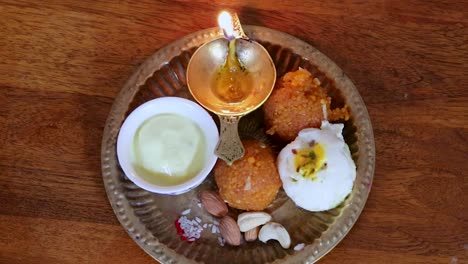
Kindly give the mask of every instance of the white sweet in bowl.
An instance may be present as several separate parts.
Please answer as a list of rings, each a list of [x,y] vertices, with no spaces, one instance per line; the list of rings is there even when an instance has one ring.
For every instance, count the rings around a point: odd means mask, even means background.
[[[219,136],[216,125],[209,113],[196,103],[186,99],[175,97],[161,97],[147,102],[135,109],[125,120],[120,130],[117,140],[117,154],[120,165],[127,177],[139,187],[154,193],[174,195],[186,192],[196,187],[203,182],[212,169],[218,159],[214,153]]]

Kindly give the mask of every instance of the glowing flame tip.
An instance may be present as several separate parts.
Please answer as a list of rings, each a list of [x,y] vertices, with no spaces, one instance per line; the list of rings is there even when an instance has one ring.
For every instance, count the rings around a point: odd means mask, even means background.
[[[226,38],[230,39],[235,37],[234,34],[234,29],[233,24],[232,17],[230,13],[226,11],[224,11],[220,13],[218,17],[218,24],[221,29],[222,29],[224,34]]]

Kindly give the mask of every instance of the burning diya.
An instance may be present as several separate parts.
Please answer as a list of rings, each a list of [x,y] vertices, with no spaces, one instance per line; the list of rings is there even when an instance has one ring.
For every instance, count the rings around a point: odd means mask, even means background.
[[[224,34],[224,38],[215,39],[202,45],[193,55],[187,67],[187,82],[189,90],[197,102],[210,111],[218,115],[221,122],[220,137],[215,154],[229,164],[243,157],[245,151],[238,133],[238,123],[240,118],[260,107],[267,100],[273,89],[276,78],[276,70],[273,62],[266,49],[260,44],[248,38],[244,33],[237,15],[232,16],[227,12],[222,12],[218,18],[218,23]]]

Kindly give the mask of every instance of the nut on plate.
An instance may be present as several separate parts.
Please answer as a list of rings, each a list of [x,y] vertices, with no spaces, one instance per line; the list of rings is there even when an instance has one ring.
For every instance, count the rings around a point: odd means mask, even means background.
[[[265,224],[260,230],[258,238],[259,238],[259,240],[265,243],[271,239],[276,240],[280,243],[282,247],[286,249],[290,247],[291,243],[291,240],[288,232],[287,231],[281,224],[273,222],[268,222],[270,223]]]
[[[221,217],[225,216],[228,212],[228,208],[226,204],[216,192],[210,191],[203,191],[200,196],[201,200],[203,206],[207,212],[214,216]]]
[[[250,242],[257,240],[258,236],[258,235],[260,228],[259,226],[258,226],[254,228],[245,232],[244,235],[244,237],[245,241]]]
[[[241,234],[238,226],[235,220],[232,218],[228,216],[224,216],[220,221],[219,228],[221,234],[225,241],[230,245],[235,246],[239,246],[241,241]]]
[[[272,218],[268,213],[262,212],[244,212],[246,213],[242,213],[238,216],[237,223],[241,232],[246,232],[258,226],[260,226],[270,221]]]

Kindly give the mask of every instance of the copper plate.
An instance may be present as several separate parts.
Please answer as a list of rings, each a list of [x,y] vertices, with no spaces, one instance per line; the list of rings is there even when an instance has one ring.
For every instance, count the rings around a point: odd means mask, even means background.
[[[115,100],[105,126],[102,144],[102,173],[104,183],[109,200],[119,221],[135,242],[154,258],[163,263],[219,263],[227,260],[231,263],[313,263],[330,251],[347,233],[356,221],[366,202],[371,186],[375,163],[375,148],[371,123],[364,103],[354,85],[339,67],[323,54],[310,45],[290,35],[267,28],[254,26],[245,26],[246,33],[263,44],[275,62],[278,76],[301,67],[308,69],[319,80],[337,105],[347,104],[351,111],[352,119],[345,123],[344,136],[349,146],[357,166],[357,176],[352,193],[339,207],[329,211],[317,213],[308,212],[295,207],[282,190],[272,205],[267,209],[276,221],[282,223],[289,230],[292,240],[292,247],[287,250],[282,249],[278,243],[271,242],[266,244],[259,242],[247,243],[239,247],[219,246],[216,236],[206,229],[201,239],[194,243],[188,243],[180,239],[173,224],[183,210],[191,208],[191,216],[199,216],[204,223],[214,220],[197,205],[200,190],[213,188],[215,184],[211,176],[199,187],[185,194],[177,196],[165,196],[153,194],[139,188],[127,179],[119,166],[116,155],[116,139],[121,125],[127,115],[139,105],[153,98],[164,96],[178,96],[191,99],[186,86],[185,70],[191,55],[201,44],[221,36],[221,32],[216,28],[207,29],[186,36],[158,50],[141,65],[127,82]],[[239,129],[261,131],[262,127],[261,115],[258,111],[249,115]],[[292,248],[298,243],[305,243],[305,248],[297,252]],[[252,125],[252,119],[256,125]]]

